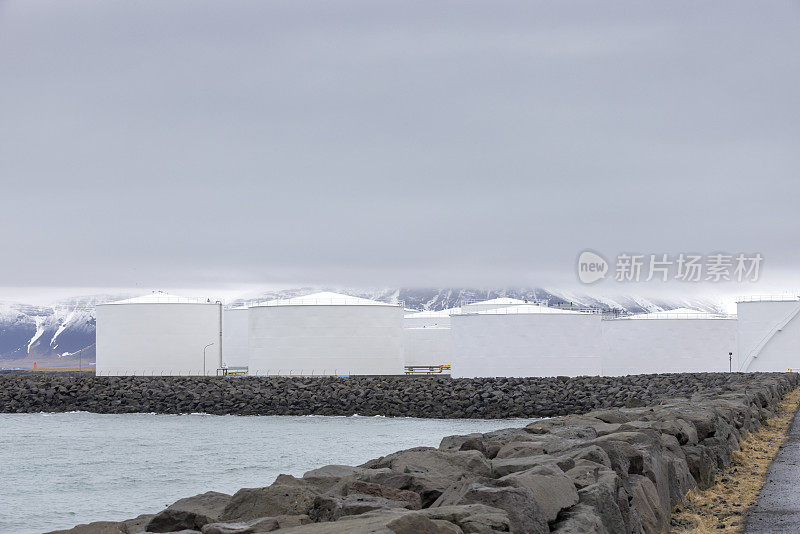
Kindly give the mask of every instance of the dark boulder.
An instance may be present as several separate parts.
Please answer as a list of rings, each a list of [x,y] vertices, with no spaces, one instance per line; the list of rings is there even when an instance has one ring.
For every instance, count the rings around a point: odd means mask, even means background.
[[[199,530],[206,524],[216,522],[225,508],[231,501],[231,495],[216,492],[209,492],[187,498],[181,499],[154,516],[147,524],[146,531],[160,533],[178,531],[182,529],[190,529]]]

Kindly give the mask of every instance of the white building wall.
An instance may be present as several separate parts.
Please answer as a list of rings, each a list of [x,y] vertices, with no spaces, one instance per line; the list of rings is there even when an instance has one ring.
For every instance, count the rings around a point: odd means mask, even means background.
[[[729,351],[734,354],[733,367],[736,371],[737,337],[737,321],[733,319],[716,319],[691,318],[687,319],[618,319],[602,321],[602,331],[605,348],[602,367],[603,375],[613,376],[634,374],[696,372],[727,372],[729,368]]]
[[[772,371],[781,372],[791,369],[800,369],[800,313],[796,313],[800,307],[800,301],[759,301],[755,302],[737,302],[737,312],[739,327],[738,343],[739,367],[742,372]],[[756,357],[748,358],[763,340],[767,340]],[[776,327],[794,315],[780,331],[775,331]]]
[[[98,375],[203,375],[203,349],[206,344],[213,343],[207,350],[205,375],[215,375],[219,364],[219,306],[215,304],[178,303],[160,304],[106,304],[96,306],[96,371]]]
[[[224,309],[223,316],[223,362],[230,367],[244,367],[248,365],[248,330],[249,326],[248,322],[249,312],[247,308]]]
[[[424,366],[447,365],[452,363],[451,329],[442,327],[418,327],[404,329],[404,358],[406,366]]]
[[[278,305],[252,307],[249,311],[249,374],[254,375],[278,374],[283,375],[338,374],[371,375],[403,374],[403,308],[398,306],[368,305]]]
[[[453,315],[451,328],[453,356],[452,377],[485,377],[506,376],[510,377],[599,375],[601,371],[601,356],[603,349],[601,327],[601,316],[596,314],[521,313],[487,314]]]

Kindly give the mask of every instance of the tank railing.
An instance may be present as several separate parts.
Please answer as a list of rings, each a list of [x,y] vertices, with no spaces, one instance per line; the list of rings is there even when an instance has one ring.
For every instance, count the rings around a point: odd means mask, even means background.
[[[152,369],[148,370],[128,369],[120,369],[118,370],[112,369],[110,370],[103,370],[95,371],[95,376],[134,376],[157,377],[167,377],[196,376],[200,377],[205,376],[212,377],[217,375],[208,373],[204,374],[201,370],[194,371],[194,370],[181,369],[177,370],[171,369]],[[248,367],[229,367],[228,370],[235,372],[246,371]]]
[[[461,308],[448,308],[445,310],[415,310],[410,312],[406,309],[404,319],[416,319],[420,320],[429,319],[443,319],[461,311]],[[444,311],[450,312],[446,314],[440,313]]]
[[[358,297],[348,297],[325,299],[309,299],[302,297],[295,297],[297,298],[262,301],[255,300],[246,302],[247,308],[260,307],[292,306],[313,305],[371,306],[387,306],[405,308],[404,301],[399,301],[396,303],[391,303],[379,301],[375,301]]]
[[[736,298],[736,302],[791,302],[800,300],[800,292],[793,292],[795,295],[789,294],[756,295],[741,296]]]
[[[331,370],[327,369],[314,369],[310,370],[298,369],[292,369],[287,371],[280,369],[268,369],[264,370],[258,369],[251,371],[246,367],[228,367],[228,376],[273,377],[347,377],[353,376],[352,371],[344,371],[336,369]],[[209,377],[224,376],[212,374],[204,374],[200,371],[194,372],[190,370],[169,370],[165,369],[157,370],[145,370],[141,371],[134,369],[122,369],[118,371],[113,369],[109,370],[96,371],[96,376],[113,376],[126,377],[130,376],[159,377],[205,376]],[[246,375],[240,374],[246,371]]]
[[[525,305],[514,305],[488,309],[482,310],[462,310],[453,314],[454,315],[552,315],[570,315],[574,314],[595,315],[602,315],[604,310],[597,308],[557,308],[533,304],[529,306],[540,306],[549,310],[555,311],[545,311],[540,313],[532,312],[525,308]],[[559,313],[561,312],[575,312],[573,313]]]
[[[250,373],[250,376],[283,377],[311,377],[315,376],[326,377],[348,377],[352,374],[350,371],[330,370],[326,369],[318,370],[311,370],[308,372],[305,370],[297,370],[293,369],[286,372],[281,369],[267,369],[263,373],[261,369],[258,369]]]
[[[737,318],[736,314],[724,314],[708,312],[684,313],[655,312],[653,313],[645,313],[633,315],[619,316],[612,316],[604,317],[604,320],[648,320],[671,319],[717,319],[728,320]]]
[[[154,295],[144,297],[140,303],[133,299],[126,299],[135,301],[131,302],[121,301],[116,301],[101,303],[101,305],[106,304],[179,304],[183,303],[190,304],[218,304],[222,300],[208,297],[192,297],[162,296]]]
[[[460,299],[458,307],[462,307],[477,304],[486,303],[487,306],[499,306],[497,307],[511,306],[527,304],[540,305],[546,305],[547,301],[538,299],[522,299],[511,297],[497,297],[490,299],[482,299],[476,298],[464,299]],[[497,299],[520,300],[521,302],[502,303],[488,302],[487,301]]]

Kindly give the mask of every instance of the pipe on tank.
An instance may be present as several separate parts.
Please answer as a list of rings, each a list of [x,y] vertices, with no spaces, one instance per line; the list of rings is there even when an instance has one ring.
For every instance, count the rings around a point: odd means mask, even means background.
[[[223,365],[223,350],[222,346],[223,338],[223,307],[221,301],[217,301],[219,308],[219,362],[218,369],[222,369]]]

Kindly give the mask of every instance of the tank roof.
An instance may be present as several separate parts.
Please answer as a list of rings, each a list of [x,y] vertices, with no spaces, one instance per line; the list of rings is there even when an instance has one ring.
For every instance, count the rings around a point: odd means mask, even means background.
[[[217,302],[207,298],[195,298],[178,296],[159,291],[149,294],[113,302],[103,304],[191,304],[216,304]]]
[[[448,317],[453,314],[457,312],[460,308],[451,308],[440,310],[427,310],[418,312],[414,312],[406,314],[404,318],[431,318]]]
[[[370,306],[398,306],[400,305],[381,302],[364,298],[331,292],[317,292],[309,295],[284,299],[280,299],[272,300],[255,304],[253,307],[266,306],[291,306],[338,305],[351,306],[356,305],[361,306],[365,305]]]
[[[674,309],[655,312],[637,314],[625,317],[621,317],[618,319],[631,319],[635,320],[640,319],[727,319],[733,317],[726,314],[710,312],[684,307]]]
[[[533,304],[520,304],[511,306],[463,313],[466,314],[491,315],[531,314],[561,314],[586,315],[587,312],[548,307],[548,306]]]
[[[526,304],[526,301],[519,299],[507,297],[501,297],[492,299],[480,301],[475,301],[466,303],[465,306],[482,305],[498,305],[502,304],[511,305],[519,305]]]

